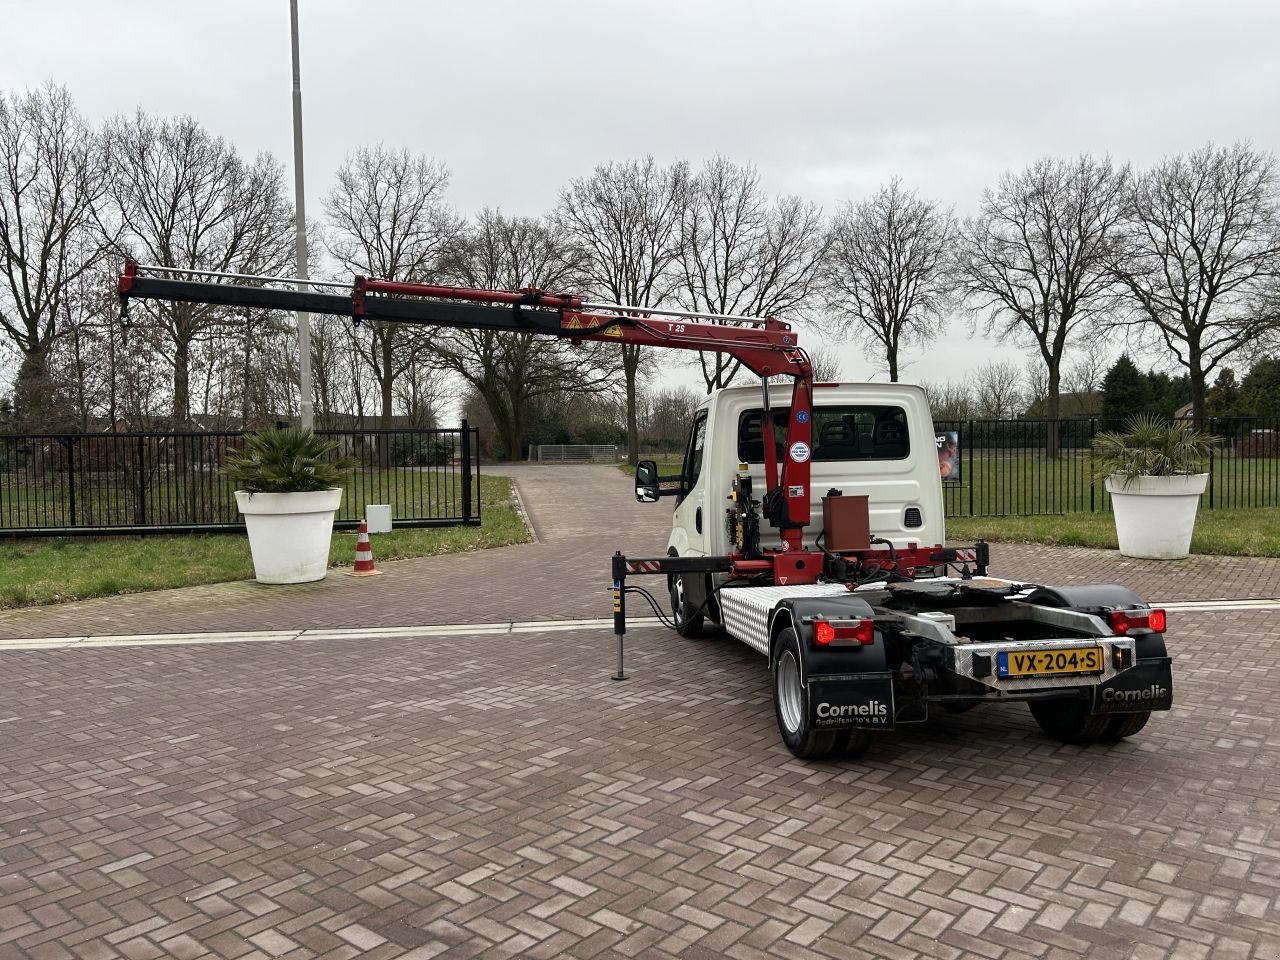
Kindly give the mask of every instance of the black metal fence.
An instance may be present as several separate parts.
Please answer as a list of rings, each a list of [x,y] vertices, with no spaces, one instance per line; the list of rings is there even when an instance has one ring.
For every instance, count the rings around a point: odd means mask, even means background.
[[[240,446],[240,432],[174,432],[23,435],[0,435],[0,536],[186,532],[211,532],[243,529],[231,483],[220,474],[227,452]],[[346,528],[357,526],[367,504],[390,504],[395,524],[406,527],[477,525],[481,522],[479,433],[465,422],[457,429],[408,430],[316,431],[320,435],[339,441],[338,455],[354,456],[359,465],[344,484],[345,493],[334,524]]]
[[[240,445],[240,432],[0,435],[0,536],[23,536],[242,530],[231,484],[219,472],[227,451]],[[1097,418],[1048,420],[974,420],[934,422],[938,434],[954,432],[958,440],[957,470],[943,485],[947,516],[1006,516],[1110,511],[1110,499],[1092,471],[1091,444],[1096,433],[1119,426]],[[336,525],[355,527],[367,504],[389,503],[398,526],[478,525],[481,519],[479,433],[464,422],[460,428],[443,430],[317,431],[338,441],[340,453],[354,456],[360,465],[347,481]],[[1280,506],[1280,417],[1211,418],[1206,429],[1217,437],[1202,506],[1211,510]]]
[[[1122,426],[1099,418],[1057,420],[989,420],[935,421],[938,435],[954,432],[959,439],[958,478],[944,481],[944,500],[947,516],[996,516],[1062,514],[1078,512],[1110,512],[1110,500],[1101,481],[1094,477],[1091,445],[1095,434]],[[1205,431],[1217,437],[1209,467],[1209,483],[1201,504],[1207,509],[1232,509],[1280,506],[1280,416],[1260,417],[1210,418]]]

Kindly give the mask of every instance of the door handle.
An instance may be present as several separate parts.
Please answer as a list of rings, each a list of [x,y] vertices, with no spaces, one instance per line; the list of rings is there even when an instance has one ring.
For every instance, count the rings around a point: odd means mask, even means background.
[[[703,525],[702,520],[702,509],[700,505],[695,512],[695,529],[698,534],[701,534]]]

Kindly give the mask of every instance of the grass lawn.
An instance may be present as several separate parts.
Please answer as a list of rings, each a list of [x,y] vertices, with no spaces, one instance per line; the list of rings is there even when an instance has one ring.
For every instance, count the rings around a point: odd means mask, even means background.
[[[253,574],[247,538],[238,534],[96,538],[31,539],[0,542],[0,609],[251,578]],[[483,524],[479,527],[400,529],[371,537],[376,562],[473,550],[527,541],[529,535],[514,503],[510,480],[504,477],[481,476],[480,487]],[[356,534],[335,530],[330,557],[330,566],[350,566],[354,559]]]
[[[1033,543],[1118,549],[1113,517],[1108,514],[1073,513],[1049,516],[949,518],[946,523],[948,539],[955,543],[968,543],[980,538],[1000,542]],[[1280,507],[1202,510],[1198,514],[1191,549],[1193,554],[1280,557]]]

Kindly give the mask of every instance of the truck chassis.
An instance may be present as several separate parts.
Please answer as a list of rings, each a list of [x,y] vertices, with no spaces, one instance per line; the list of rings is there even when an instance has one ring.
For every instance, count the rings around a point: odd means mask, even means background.
[[[1022,701],[1046,734],[1064,742],[1084,743],[1125,738],[1143,729],[1152,712],[1172,709],[1172,668],[1164,641],[1165,615],[1123,587],[1112,585],[1054,588],[985,576],[985,546],[978,576],[963,566],[960,573],[862,585],[833,581],[784,586],[725,586],[710,593],[704,605],[729,635],[768,657],[778,728],[787,747],[798,757],[858,756],[871,745],[875,733],[928,720],[931,705],[954,714],[987,702]],[[664,575],[671,579],[725,572],[728,558],[630,558],[614,556],[614,630],[619,646],[619,679],[625,678],[620,657],[626,626],[627,575]]]

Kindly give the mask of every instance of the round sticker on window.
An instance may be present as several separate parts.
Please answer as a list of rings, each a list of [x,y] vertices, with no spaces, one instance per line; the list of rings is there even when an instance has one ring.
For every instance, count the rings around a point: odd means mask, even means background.
[[[810,456],[810,447],[805,443],[801,441],[797,441],[791,445],[789,452],[790,457],[794,462],[801,463],[806,462]]]

